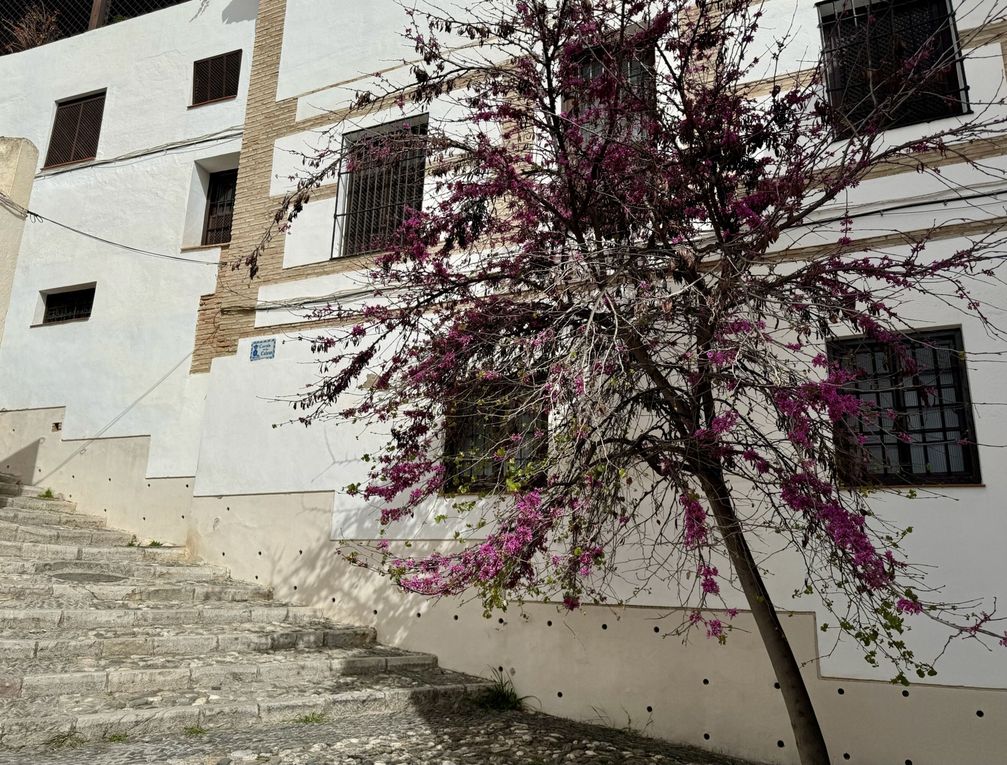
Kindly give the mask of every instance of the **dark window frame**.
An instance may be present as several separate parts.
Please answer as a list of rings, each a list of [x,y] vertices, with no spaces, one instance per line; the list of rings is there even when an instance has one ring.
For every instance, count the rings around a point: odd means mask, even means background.
[[[843,388],[876,405],[878,411],[891,410],[895,416],[895,422],[880,413],[878,419],[848,418],[834,427],[839,472],[843,483],[851,487],[874,485],[904,486],[977,485],[982,481],[972,402],[961,327],[937,330],[923,330],[909,333],[904,342],[905,350],[919,362],[929,357],[932,361],[931,366],[921,365],[911,377],[905,371],[901,355],[890,345],[860,337],[832,340],[826,345],[831,362],[854,358],[854,368],[863,369],[864,361],[870,365],[866,373]],[[943,461],[931,461],[931,450],[943,447]],[[865,454],[871,450],[874,455],[873,466],[881,466],[881,471],[866,465]],[[868,441],[862,446],[855,441],[858,435],[866,437]],[[912,439],[907,443],[898,437],[900,432]],[[958,469],[951,469],[957,459],[962,466]],[[934,463],[947,469],[933,470]]]
[[[198,107],[235,99],[240,91],[240,80],[243,52],[242,48],[198,60],[193,63],[193,71],[192,92],[190,108]],[[219,68],[215,73],[214,68],[215,63]],[[214,74],[219,76],[214,80]],[[205,90],[205,95],[199,92]]]
[[[836,140],[845,140],[854,136],[868,124],[875,113],[873,92],[879,92],[881,101],[892,96],[884,90],[898,87],[902,80],[887,77],[872,85],[872,72],[887,72],[893,69],[892,62],[883,58],[886,52],[894,57],[914,55],[923,45],[910,38],[910,45],[916,44],[915,50],[895,51],[901,40],[896,29],[897,21],[909,22],[896,16],[897,11],[912,19],[911,14],[928,15],[929,27],[925,28],[926,38],[938,41],[937,60],[948,60],[943,78],[932,79],[928,88],[934,88],[932,93],[919,93],[899,104],[889,118],[878,124],[878,129],[887,130],[970,114],[969,90],[963,64],[953,0],[823,0],[817,3],[825,76],[826,98],[833,112],[833,132]],[[881,59],[872,69],[866,66],[851,73],[849,59],[854,57],[859,64],[865,55],[871,60],[876,56]],[[882,23],[887,23],[890,35],[870,37],[867,18],[882,35]],[[848,106],[844,102],[852,90],[856,100]]]
[[[56,106],[43,170],[84,163],[96,159],[103,125],[107,91],[102,90],[81,96],[77,96],[56,102]],[[93,123],[96,119],[96,128],[92,125],[93,135],[81,135],[82,127],[86,130],[85,109],[89,104],[101,102],[96,108],[97,114],[90,114]],[[68,145],[59,143],[73,132]],[[76,117],[72,114],[76,108]]]
[[[43,313],[41,325],[63,324],[71,322],[88,320],[92,316],[94,300],[96,292],[96,283],[84,286],[47,291],[42,293],[43,301]]]
[[[524,413],[520,419],[503,415],[513,414],[508,403],[499,404],[496,414],[492,410],[495,402],[506,402],[521,390],[520,386],[497,382],[473,382],[469,389],[469,398],[455,401],[445,414],[443,455],[442,460],[445,469],[444,494],[488,494],[507,485],[508,461],[500,461],[486,450],[502,444],[516,433],[527,435],[521,446],[530,445],[531,451],[522,455],[520,449],[515,461],[519,470],[532,467],[548,458],[549,431],[548,412],[544,406],[537,411]],[[528,478],[523,488],[543,485],[544,473],[540,472]],[[540,440],[533,440],[533,434],[537,429],[546,435]]]
[[[233,230],[233,218],[236,199],[238,169],[209,173],[201,246],[222,246],[230,243]],[[223,212],[215,208],[221,208]]]
[[[347,133],[343,137],[344,169],[340,175],[339,202],[336,213],[336,229],[339,233],[339,240],[333,242],[332,259],[369,255],[384,251],[380,239],[392,236],[403,221],[405,208],[422,209],[425,190],[427,151],[426,138],[429,126],[429,114],[422,114]],[[362,161],[360,152],[372,147],[381,147],[380,138],[400,132],[404,135],[406,127],[410,136],[419,137],[414,148],[406,147],[402,156],[394,159],[382,158],[370,162]],[[381,201],[374,205],[376,195]],[[358,163],[367,167],[353,167]]]
[[[639,90],[626,96],[640,101],[643,108],[638,108],[634,111],[638,114],[644,110],[657,110],[657,61],[656,46],[648,45],[637,49],[637,55],[632,59],[625,59],[621,64],[629,66],[629,71],[624,74],[628,83],[636,82],[639,86]],[[579,54],[579,65],[581,69],[581,79],[586,83],[597,77],[605,63],[606,53],[613,46],[601,44],[589,48]],[[591,108],[592,102],[581,93],[567,93],[563,100],[563,110],[576,116],[582,108]],[[598,73],[591,73],[584,71],[590,67],[599,69]],[[624,116],[632,117],[633,111]]]

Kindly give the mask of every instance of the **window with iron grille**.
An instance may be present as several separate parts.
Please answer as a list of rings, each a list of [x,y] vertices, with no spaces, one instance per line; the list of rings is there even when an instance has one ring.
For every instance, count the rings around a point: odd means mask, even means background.
[[[58,103],[48,150],[44,167],[51,167],[94,159],[97,153],[105,101],[105,92],[65,101]]]
[[[583,84],[582,92],[569,94],[565,100],[564,109],[582,117],[582,125],[598,134],[606,134],[608,130],[609,108],[617,111],[612,127],[615,134],[638,135],[640,128],[640,113],[654,110],[656,103],[655,49],[649,46],[635,51],[635,55],[629,55],[618,63],[607,46],[597,46],[587,50],[579,58],[579,78]],[[624,89],[616,106],[591,93],[591,84],[616,67],[621,69],[619,85]],[[599,110],[597,115],[590,114],[592,110]]]
[[[341,256],[350,256],[376,252],[387,248],[409,211],[422,209],[426,156],[427,115],[348,134],[344,138],[344,172],[341,179],[345,192],[342,211],[336,218],[341,232]]]
[[[238,93],[241,67],[242,50],[230,52],[194,62],[192,106],[196,106],[235,97]]]
[[[901,349],[864,339],[851,339],[832,342],[829,346],[829,357],[858,375],[845,389],[868,404],[875,413],[853,416],[837,426],[836,439],[844,479],[849,485],[886,484],[909,485],[977,483],[981,480],[961,330],[914,332]]]
[[[963,114],[967,111],[967,94],[951,0],[828,0],[818,4],[823,43],[828,98],[833,110],[836,138],[848,138],[872,126],[879,129],[901,126]]]
[[[505,385],[485,385],[473,384],[470,398],[457,402],[446,417],[444,457],[446,489],[451,492],[470,493],[487,492],[503,488],[527,487],[541,483],[540,466],[548,452],[548,415],[537,402],[519,400],[519,390]]]
[[[202,245],[214,245],[230,243],[236,191],[237,170],[210,173],[208,189],[206,217]]]
[[[91,286],[86,288],[44,294],[45,305],[42,323],[49,324],[88,319],[91,315],[96,288]]]

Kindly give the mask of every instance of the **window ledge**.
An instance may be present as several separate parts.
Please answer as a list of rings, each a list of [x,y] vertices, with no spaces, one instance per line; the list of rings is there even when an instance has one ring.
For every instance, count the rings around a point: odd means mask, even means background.
[[[198,109],[199,108],[216,104],[224,103],[236,100],[239,96],[235,95],[233,96],[229,96],[189,105],[188,110]]]
[[[226,243],[209,245],[200,245],[184,246],[180,248],[180,252],[184,253],[189,252],[207,251],[216,249],[225,250],[229,249],[230,242]]]
[[[97,158],[93,157],[87,159],[45,166],[39,169],[38,176],[44,176],[51,173],[84,167],[96,163]]]
[[[878,486],[864,487],[855,487],[847,486],[841,487],[841,490],[852,492],[868,489],[873,492],[900,491],[914,490],[918,492],[923,492],[931,490],[964,489],[988,488],[985,483],[933,483],[931,484],[886,484]]]
[[[31,324],[30,328],[42,327],[59,326],[84,322],[89,321],[90,317],[86,317],[84,318],[73,319],[58,321],[46,322]]]

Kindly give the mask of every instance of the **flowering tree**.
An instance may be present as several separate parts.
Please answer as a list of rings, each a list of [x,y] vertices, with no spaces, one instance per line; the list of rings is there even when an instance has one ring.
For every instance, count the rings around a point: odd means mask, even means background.
[[[761,11],[746,0],[499,0],[476,3],[464,17],[409,12],[408,36],[419,55],[412,84],[359,94],[361,113],[395,104],[406,118],[366,141],[345,141],[312,158],[315,171],[285,202],[273,231],[285,231],[317,185],[336,173],[399,172],[421,150],[429,179],[426,204],[402,202],[389,237],[373,227],[370,305],[328,306],[314,314],[334,327],[312,340],[323,360],[320,380],[298,403],[302,423],[332,416],[386,423],[391,433],[365,484],[348,488],[378,505],[385,527],[439,502],[470,518],[452,552],[418,556],[393,554],[386,542],[347,546],[349,560],[385,573],[408,591],[434,596],[478,591],[489,611],[521,598],[561,600],[568,608],[609,599],[630,565],[638,587],[657,579],[681,594],[690,627],[723,641],[731,627],[722,589],[742,591],[780,683],[803,763],[828,763],[824,738],[762,574],[767,564],[755,550],[787,548],[803,572],[801,594],[815,595],[874,662],[894,666],[899,680],[935,672],[903,639],[907,619],[936,619],[954,635],[999,640],[992,613],[942,601],[901,547],[905,534],[871,510],[881,472],[912,482],[871,445],[915,438],[883,397],[863,395],[865,368],[826,348],[833,337],[863,336],[904,371],[901,380],[925,400],[939,395],[924,379],[919,347],[947,356],[955,351],[913,339],[902,309],[912,301],[941,301],[994,332],[974,287],[995,279],[1004,240],[993,230],[937,248],[938,228],[883,248],[859,233],[854,190],[881,169],[905,163],[930,176],[954,153],[1004,128],[995,105],[972,102],[970,115],[948,89],[964,55],[949,38],[950,22],[915,44],[881,45],[885,14],[857,17],[852,34],[838,9],[833,48],[879,56],[848,75],[820,66],[761,88],[754,83],[786,59],[787,35],[768,42],[759,33]],[[885,128],[908,122],[924,100],[950,118],[918,127],[907,142]],[[465,117],[428,125],[408,116],[445,102]],[[975,437],[965,429],[951,447],[968,449]]]

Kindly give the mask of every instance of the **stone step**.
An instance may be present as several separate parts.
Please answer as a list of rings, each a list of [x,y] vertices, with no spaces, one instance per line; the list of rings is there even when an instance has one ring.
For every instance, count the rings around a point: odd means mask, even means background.
[[[0,580],[0,596],[17,598],[24,601],[45,598],[62,601],[85,603],[93,601],[152,603],[157,602],[188,603],[270,601],[273,595],[269,589],[241,583],[222,584],[212,583],[158,583],[145,580],[123,580],[119,577],[89,572],[66,571],[47,577],[32,576]]]
[[[206,564],[132,562],[64,560],[33,561],[0,557],[0,577],[11,575],[55,575],[73,573],[89,573],[97,580],[105,577],[146,579],[157,582],[173,581],[222,583],[231,581],[229,571],[225,568]]]
[[[15,475],[3,472],[0,472],[0,483],[7,483],[20,484],[20,478]]]
[[[21,496],[13,496],[11,497],[0,497],[0,506],[17,508],[28,510],[53,510],[67,512],[75,512],[78,505],[74,502],[60,499],[48,499],[39,497]]]
[[[345,649],[370,647],[375,644],[376,636],[373,628],[333,624],[321,621],[301,627],[290,625],[236,625],[222,631],[218,625],[204,625],[168,626],[144,625],[128,628],[82,631],[64,630],[59,633],[33,638],[0,638],[0,658],[4,667],[14,660],[35,659],[57,659],[68,660],[80,657],[96,659],[149,656],[181,656],[211,658],[218,653],[263,653],[302,649],[335,648]]]
[[[135,737],[158,732],[178,732],[187,728],[253,728],[271,722],[314,722],[360,715],[401,713],[410,710],[428,712],[434,707],[445,708],[467,706],[472,695],[490,686],[486,681],[433,668],[413,671],[391,671],[373,676],[334,675],[280,684],[270,681],[247,681],[230,689],[212,690],[168,690],[138,694],[125,693],[81,694],[19,698],[0,702],[0,740],[4,747],[42,746],[71,741],[100,740],[115,736]]]
[[[0,496],[8,497],[21,496],[21,487],[14,483],[0,482]]]
[[[104,547],[125,546],[135,542],[135,536],[126,532],[104,529],[86,529],[47,525],[31,525],[23,523],[16,523],[0,520],[0,541],[23,542],[35,542],[57,544]]]
[[[0,521],[37,526],[62,526],[70,528],[86,528],[103,529],[107,526],[104,518],[73,512],[66,512],[54,510],[30,510],[14,507],[0,507]]]
[[[69,661],[65,659],[16,661],[0,671],[0,686],[6,699],[84,694],[144,693],[200,689],[217,691],[248,683],[267,682],[282,687],[298,682],[312,680],[323,682],[331,676],[368,674],[433,668],[437,663],[436,656],[372,647],[363,649],[330,649],[293,651],[266,657],[259,654],[220,654],[210,659],[173,656],[114,658],[104,660],[78,659]]]
[[[138,604],[131,607],[117,603],[115,607],[91,608],[61,608],[59,603],[28,601],[19,608],[0,609],[0,630],[118,627],[137,625],[194,624],[207,624],[230,625],[251,622],[279,623],[288,622],[292,623],[319,618],[319,611],[313,608],[275,604],[248,607],[223,604],[212,606],[197,606],[178,604]]]
[[[44,560],[122,561],[181,562],[188,558],[184,547],[167,546],[163,547],[109,547],[77,546],[29,542],[0,541],[0,557],[11,557]]]

